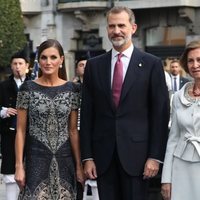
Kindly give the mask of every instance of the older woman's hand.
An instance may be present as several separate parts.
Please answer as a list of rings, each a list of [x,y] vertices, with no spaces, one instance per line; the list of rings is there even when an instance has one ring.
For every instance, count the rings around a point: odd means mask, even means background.
[[[163,183],[161,187],[161,193],[164,200],[170,200],[171,198],[171,183]]]

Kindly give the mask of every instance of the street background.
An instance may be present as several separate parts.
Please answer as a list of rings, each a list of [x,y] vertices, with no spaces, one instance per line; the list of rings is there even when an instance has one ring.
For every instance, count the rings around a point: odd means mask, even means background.
[[[5,184],[3,182],[2,178],[2,174],[0,174],[0,200],[6,200],[5,195]],[[0,166],[1,164],[1,158],[0,160]]]
[[[2,180],[2,175],[0,175],[0,200],[6,200],[5,195],[5,185]]]

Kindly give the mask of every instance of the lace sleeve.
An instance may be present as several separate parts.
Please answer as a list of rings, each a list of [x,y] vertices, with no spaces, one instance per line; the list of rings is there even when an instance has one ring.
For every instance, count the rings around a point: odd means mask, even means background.
[[[18,93],[17,97],[16,108],[18,108],[27,109],[29,104],[29,95],[28,84],[25,82],[21,87]]]

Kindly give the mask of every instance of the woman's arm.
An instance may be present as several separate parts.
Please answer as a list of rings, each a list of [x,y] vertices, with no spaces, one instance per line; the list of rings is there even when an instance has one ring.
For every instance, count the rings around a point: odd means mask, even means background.
[[[77,181],[82,183],[83,184],[84,184],[85,178],[84,179],[83,169],[81,161],[80,150],[80,144],[79,133],[77,127],[78,112],[76,111],[72,111],[70,115],[69,122],[69,132],[70,140],[72,148],[72,150],[74,157],[76,165]]]
[[[15,179],[21,190],[25,185],[25,173],[23,163],[23,155],[25,143],[25,138],[27,123],[27,110],[23,109],[18,109],[17,112],[17,130],[15,142],[15,150],[16,160],[15,169],[16,167],[15,175]]]

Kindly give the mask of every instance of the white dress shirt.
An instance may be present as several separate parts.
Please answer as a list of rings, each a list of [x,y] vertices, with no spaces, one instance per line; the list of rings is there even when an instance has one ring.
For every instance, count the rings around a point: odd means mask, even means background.
[[[0,117],[3,118],[7,118],[8,117],[7,114],[7,109],[9,108],[5,107],[2,107],[1,111],[0,109]],[[14,79],[16,83],[18,88],[21,86],[25,79],[25,76],[20,79],[18,79],[14,77]]]
[[[171,78],[168,72],[164,71],[165,75],[166,84],[167,84],[168,91],[171,91],[172,89],[172,83]]]
[[[120,53],[124,54],[122,55],[121,60],[123,64],[123,81],[124,79],[128,68],[128,64],[129,65],[132,54],[134,47],[132,43],[131,46],[127,49],[124,51]],[[111,68],[111,85],[112,87],[113,77],[115,64],[118,58],[118,55],[120,52],[117,52],[113,47],[112,52]]]

